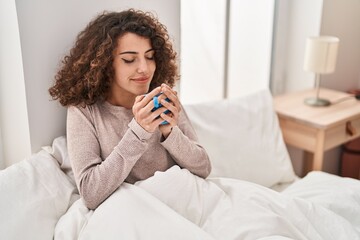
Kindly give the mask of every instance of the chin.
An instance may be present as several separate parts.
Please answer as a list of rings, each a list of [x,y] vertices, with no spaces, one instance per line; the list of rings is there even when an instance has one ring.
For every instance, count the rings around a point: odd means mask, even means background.
[[[137,92],[136,90],[137,94],[137,95],[141,95],[146,94],[149,92],[149,87],[141,89],[140,88]]]

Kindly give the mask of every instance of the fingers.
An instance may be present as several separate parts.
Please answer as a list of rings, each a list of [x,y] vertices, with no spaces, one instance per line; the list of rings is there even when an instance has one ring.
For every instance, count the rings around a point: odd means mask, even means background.
[[[132,109],[134,116],[135,120],[147,131],[150,132],[154,132],[155,130],[162,121],[162,120],[155,119],[162,112],[158,112],[158,115],[153,114],[151,111],[154,106],[153,105],[153,97],[161,93],[161,87],[158,87],[154,89],[149,93],[144,95],[136,96],[134,104]],[[164,112],[167,109],[163,109]]]
[[[153,97],[161,93],[161,87],[158,87],[154,89],[149,93],[144,95],[140,95],[135,98],[135,104],[134,102],[133,109],[134,115],[137,114],[143,115],[147,115],[150,113],[154,106],[153,103]]]
[[[165,121],[167,121],[170,126],[172,127],[177,125],[177,121],[175,117],[174,119],[174,115],[171,113],[167,114],[163,113],[161,113],[160,116],[162,120],[162,122]]]
[[[136,96],[135,100],[134,105],[139,104],[137,103],[142,102],[140,101],[144,99],[143,98],[146,96],[144,95],[138,95],[140,96]]]
[[[175,117],[173,118],[178,119],[179,113],[178,108],[175,106],[174,106],[172,102],[168,102],[165,100],[161,100],[161,104],[172,113],[172,117]]]
[[[179,112],[181,111],[181,105],[179,100],[177,96],[177,92],[169,87],[168,85],[164,84],[161,85],[161,91],[164,93],[161,95],[165,95],[168,99],[169,98],[172,103],[177,109],[178,113]],[[164,96],[163,98],[165,98]]]
[[[179,114],[181,110],[181,105],[179,100],[177,96],[177,92],[175,91],[165,84],[162,85],[154,89],[147,94],[138,96],[135,98],[135,102],[133,106],[133,112],[135,120],[146,130],[149,132],[154,132],[159,125],[164,121],[170,123],[161,128],[165,128],[165,126],[172,127],[177,125]],[[157,100],[162,106],[159,108],[154,110],[154,100],[153,100],[155,96],[157,96]]]
[[[140,99],[139,104],[140,102],[139,106],[140,108],[144,108],[145,106],[149,105],[149,104],[155,96],[161,93],[161,87],[157,87],[147,94],[138,96],[136,97]]]

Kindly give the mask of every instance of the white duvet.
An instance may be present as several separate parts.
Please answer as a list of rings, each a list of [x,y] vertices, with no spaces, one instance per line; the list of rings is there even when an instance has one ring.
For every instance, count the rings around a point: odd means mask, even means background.
[[[89,211],[84,205],[81,199],[77,200],[60,219],[55,228],[55,239],[174,239],[309,239],[313,240],[320,239],[360,239],[360,181],[344,178],[320,172],[314,172],[294,184],[282,193],[249,182],[223,178],[213,178],[205,180],[195,176],[188,171],[175,166],[165,172],[157,172],[153,177],[132,185],[125,183],[111,196],[94,211]]]

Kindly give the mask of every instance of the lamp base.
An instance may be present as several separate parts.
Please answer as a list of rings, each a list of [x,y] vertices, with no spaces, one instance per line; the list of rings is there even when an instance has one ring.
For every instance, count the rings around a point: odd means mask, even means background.
[[[306,98],[304,101],[305,104],[312,106],[318,107],[327,106],[331,105],[331,102],[330,101],[326,99],[316,98]]]

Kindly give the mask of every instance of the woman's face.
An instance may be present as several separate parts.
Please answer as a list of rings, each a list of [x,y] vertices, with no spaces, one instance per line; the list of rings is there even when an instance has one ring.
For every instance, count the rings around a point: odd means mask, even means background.
[[[128,100],[133,101],[137,95],[139,95],[147,93],[156,68],[156,64],[154,58],[155,51],[152,48],[150,40],[133,33],[126,33],[118,39],[118,46],[114,51],[114,57],[113,66],[115,74],[114,79],[111,85],[110,99],[116,100],[117,103],[121,105],[124,101]]]

